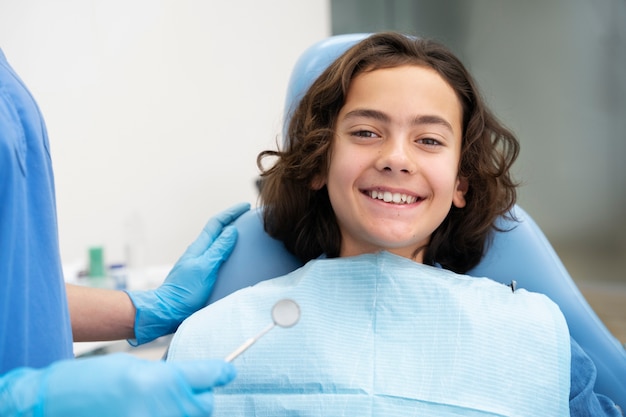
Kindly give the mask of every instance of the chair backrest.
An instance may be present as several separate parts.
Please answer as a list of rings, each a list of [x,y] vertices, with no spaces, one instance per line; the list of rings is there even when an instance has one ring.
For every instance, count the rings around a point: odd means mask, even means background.
[[[583,297],[545,236],[529,215],[516,205],[513,212],[519,223],[512,223],[504,218],[500,219],[500,226],[509,232],[494,232],[493,239],[486,254],[478,266],[467,274],[473,276],[487,277],[506,284],[516,281],[517,287],[545,294],[558,304],[565,316],[572,335],[594,362],[598,371],[595,391],[606,395],[626,410],[626,351],[602,323]],[[302,265],[282,244],[265,233],[259,211],[254,209],[234,222],[239,232],[238,242],[232,254],[222,267],[209,302],[215,301],[241,288],[253,285],[260,281],[289,273]],[[289,119],[292,110],[310,85],[328,65],[347,49],[368,35],[362,34],[335,36],[317,43],[304,52],[293,70],[288,90],[285,108],[285,120]]]

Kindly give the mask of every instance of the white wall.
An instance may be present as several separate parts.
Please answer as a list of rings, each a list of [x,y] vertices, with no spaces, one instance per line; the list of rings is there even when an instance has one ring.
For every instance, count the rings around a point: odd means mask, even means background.
[[[290,71],[299,54],[311,44],[331,34],[328,0],[211,1],[191,0],[0,0],[0,47],[34,94],[47,122],[56,177],[59,226],[62,256],[65,263],[85,262],[89,245],[104,245],[107,262],[125,261],[127,245],[132,260],[142,264],[173,263],[199,232],[209,217],[234,203],[244,201],[255,203],[256,154],[273,145],[280,130],[283,101]]]

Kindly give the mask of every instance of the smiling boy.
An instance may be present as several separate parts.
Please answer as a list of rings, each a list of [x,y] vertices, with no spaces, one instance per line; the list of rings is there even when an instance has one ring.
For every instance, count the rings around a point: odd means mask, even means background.
[[[339,113],[332,148],[332,157],[326,180],[316,180],[315,189],[326,185],[342,236],[341,256],[349,256],[386,250],[423,263],[423,250],[428,244],[432,233],[443,221],[452,206],[464,208],[467,181],[459,177],[462,130],[462,116],[460,103],[453,89],[434,71],[423,67],[409,65],[362,73],[352,81],[344,106]]]

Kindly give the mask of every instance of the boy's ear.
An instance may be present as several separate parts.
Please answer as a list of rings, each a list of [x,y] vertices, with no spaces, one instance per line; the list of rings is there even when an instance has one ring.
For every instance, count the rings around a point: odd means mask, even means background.
[[[457,180],[456,187],[453,198],[453,205],[458,208],[462,208],[466,206],[466,201],[465,196],[468,190],[469,184],[468,179],[464,177],[459,177]]]
[[[326,179],[319,174],[315,176],[311,182],[311,188],[316,191],[320,190],[322,188],[326,185]]]

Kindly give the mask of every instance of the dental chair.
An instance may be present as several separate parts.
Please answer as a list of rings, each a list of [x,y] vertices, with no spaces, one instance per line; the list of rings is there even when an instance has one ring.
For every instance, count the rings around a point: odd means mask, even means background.
[[[602,323],[583,297],[545,236],[529,215],[517,205],[511,212],[520,223],[501,218],[499,225],[501,229],[509,232],[493,232],[493,239],[484,258],[468,275],[479,277],[488,277],[508,285],[515,281],[518,288],[545,294],[559,305],[566,319],[572,336],[593,360],[598,372],[595,391],[607,396],[617,403],[622,409],[626,411],[626,351]],[[231,256],[222,266],[209,302],[213,302],[241,288],[253,285],[260,281],[286,274],[301,266],[301,262],[286,250],[281,242],[274,239],[265,233],[262,222],[261,214],[258,209],[246,213],[235,222],[239,235],[237,244]],[[314,45],[304,52],[293,70],[288,89],[285,110],[285,120],[289,119],[292,110],[310,85],[329,64],[348,48],[368,35],[352,34],[331,37]]]

